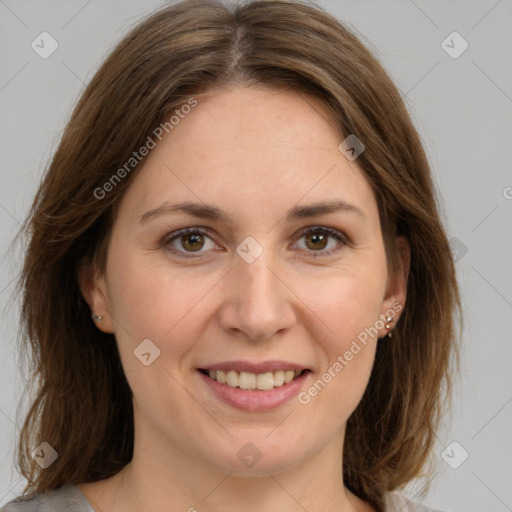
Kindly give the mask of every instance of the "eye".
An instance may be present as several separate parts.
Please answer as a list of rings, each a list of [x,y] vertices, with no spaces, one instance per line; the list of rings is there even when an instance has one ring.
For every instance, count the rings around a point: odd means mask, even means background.
[[[196,227],[191,228],[185,228],[170,234],[163,239],[163,245],[171,252],[181,257],[188,258],[200,257],[201,253],[214,249],[218,247],[209,235],[207,230]],[[300,248],[310,253],[314,257],[328,256],[335,252],[340,251],[342,246],[349,245],[346,236],[342,233],[336,230],[323,226],[316,226],[305,229],[302,233],[299,240],[304,238],[305,244],[305,248]]]
[[[169,249],[172,253],[181,255],[188,254],[186,257],[199,257],[192,254],[195,253],[201,253],[203,248],[210,249],[214,249],[216,245],[206,231],[199,228],[194,227],[192,228],[185,228],[169,235],[163,240],[163,245]],[[210,243],[206,243],[208,239]]]
[[[304,238],[306,247],[305,250],[312,252],[314,257],[328,256],[335,252],[341,250],[340,244],[343,246],[348,244],[346,236],[336,230],[322,226],[314,226],[316,227],[311,227],[303,231],[300,239]],[[330,239],[335,239],[336,243],[329,245]]]

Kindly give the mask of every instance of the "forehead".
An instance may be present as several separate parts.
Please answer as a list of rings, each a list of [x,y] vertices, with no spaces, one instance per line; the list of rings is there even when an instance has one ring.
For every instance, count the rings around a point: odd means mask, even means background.
[[[328,199],[340,199],[357,203],[363,209],[372,209],[373,194],[366,179],[356,163],[348,160],[338,149],[343,137],[325,106],[316,98],[290,90],[275,89],[231,88],[194,96],[198,104],[187,114],[181,116],[178,122],[151,151],[142,168],[134,178],[122,202],[129,202],[132,211],[140,212],[165,202],[190,201],[229,206],[236,212],[275,211],[302,202],[310,203]]]
[[[261,144],[271,144],[275,152],[277,144],[293,144],[302,143],[322,149],[332,148],[332,142],[337,146],[342,135],[326,105],[317,98],[307,93],[290,89],[263,87],[234,87],[212,90],[196,97],[198,105],[190,117],[190,121],[194,122],[194,131],[197,136],[233,151],[242,148],[246,151],[253,147],[255,151],[261,150]],[[177,144],[188,135],[183,128],[174,138]]]

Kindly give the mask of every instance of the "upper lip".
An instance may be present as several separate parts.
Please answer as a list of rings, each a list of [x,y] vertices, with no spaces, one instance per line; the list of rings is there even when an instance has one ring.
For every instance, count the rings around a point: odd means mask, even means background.
[[[272,372],[282,370],[300,370],[298,371],[307,370],[309,368],[300,364],[287,361],[281,361],[277,360],[267,361],[257,363],[253,362],[239,360],[229,361],[203,366],[198,369],[211,370],[218,370],[243,372],[256,373],[256,374]]]

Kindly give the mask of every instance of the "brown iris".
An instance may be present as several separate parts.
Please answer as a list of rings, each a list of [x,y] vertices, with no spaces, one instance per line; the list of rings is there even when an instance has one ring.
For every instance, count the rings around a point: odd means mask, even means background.
[[[316,250],[320,250],[324,249],[327,244],[328,235],[322,234],[312,233],[314,234],[306,234],[305,236],[306,244],[308,248]],[[314,245],[313,247],[308,246],[311,241]],[[315,245],[319,243],[320,241],[320,245]]]
[[[181,237],[182,246],[188,251],[192,252],[196,252],[200,250],[204,245],[204,240],[203,235],[199,234],[186,234]]]

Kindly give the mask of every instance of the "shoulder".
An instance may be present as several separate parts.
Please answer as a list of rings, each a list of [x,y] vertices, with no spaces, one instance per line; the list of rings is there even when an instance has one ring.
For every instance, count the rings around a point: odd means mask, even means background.
[[[28,495],[20,496],[9,502],[0,508],[0,512],[95,512],[84,496],[74,485],[65,485],[60,488],[42,493],[33,493]]]
[[[385,512],[444,512],[437,509],[431,508],[423,504],[413,500],[400,493],[395,491],[385,494]]]

